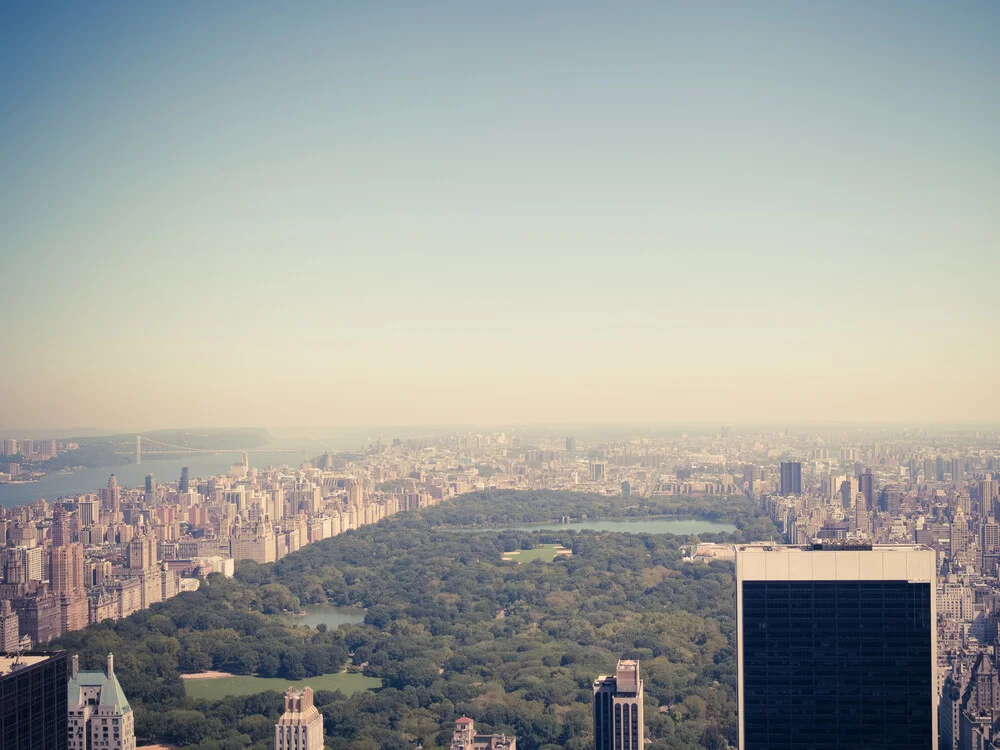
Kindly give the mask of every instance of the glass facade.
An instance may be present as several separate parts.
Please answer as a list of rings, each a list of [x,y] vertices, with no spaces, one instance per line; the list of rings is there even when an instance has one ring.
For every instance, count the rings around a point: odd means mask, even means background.
[[[932,717],[933,702],[931,584],[900,581],[770,581],[744,581],[742,585],[744,750],[822,750],[840,748],[932,750],[934,743]]]
[[[67,689],[68,673],[66,652],[58,651],[44,661],[17,670],[0,678],[0,748],[7,750],[66,750],[68,739],[68,700]]]

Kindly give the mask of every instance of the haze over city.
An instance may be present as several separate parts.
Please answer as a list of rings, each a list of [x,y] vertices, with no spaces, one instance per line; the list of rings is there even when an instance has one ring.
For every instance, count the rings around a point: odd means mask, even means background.
[[[1000,420],[997,283],[1000,274],[1000,86],[996,3],[899,2],[874,4],[591,4],[323,4],[290,12],[265,4],[76,5],[7,7],[0,29],[4,103],[0,110],[0,242],[6,262],[0,289],[8,315],[1,380],[0,428],[354,425],[874,421],[989,422]]]

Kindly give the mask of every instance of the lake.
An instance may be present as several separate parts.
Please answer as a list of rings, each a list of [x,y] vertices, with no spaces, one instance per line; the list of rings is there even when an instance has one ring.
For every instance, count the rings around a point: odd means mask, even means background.
[[[511,530],[534,531],[580,531],[587,530],[638,533],[686,535],[727,532],[731,533],[737,530],[733,524],[697,519],[675,519],[664,517],[631,517],[629,518],[579,521],[567,524],[515,524],[477,527],[460,529],[464,531],[494,531]]]
[[[308,605],[302,608],[307,613],[303,616],[295,615],[286,615],[282,618],[290,624],[307,626],[315,629],[320,624],[326,624],[329,629],[334,629],[344,624],[356,624],[363,623],[365,616],[365,609],[353,607],[339,607],[331,605]]]

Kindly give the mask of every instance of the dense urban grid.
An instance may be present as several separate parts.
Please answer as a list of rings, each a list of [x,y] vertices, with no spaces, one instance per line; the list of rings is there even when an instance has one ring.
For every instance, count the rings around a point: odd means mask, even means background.
[[[613,500],[617,516],[658,500],[742,497],[773,522],[773,542],[820,550],[933,550],[929,581],[935,581],[936,657],[933,692],[921,706],[934,710],[941,748],[986,747],[996,738],[995,721],[1000,718],[1000,674],[996,666],[1000,546],[1000,450],[997,433],[903,431],[798,432],[738,431],[725,427],[714,434],[585,439],[496,432],[371,441],[355,453],[325,452],[297,467],[253,468],[245,452],[224,476],[193,477],[185,467],[175,481],[157,482],[153,460],[143,487],[119,487],[114,474],[99,491],[0,510],[4,539],[0,615],[4,677],[44,668],[53,657],[44,653],[45,644],[92,624],[117,621],[187,591],[197,591],[212,573],[231,578],[239,565],[273,563],[312,544],[405,512],[455,500],[444,514],[463,520],[462,495],[493,490],[568,492]],[[111,748],[135,748],[134,718],[109,656],[105,672],[82,672],[73,657],[66,711],[69,747],[86,747],[87,738]],[[638,659],[620,661],[615,675],[594,680],[593,741],[598,748],[643,747],[647,724]],[[275,748],[323,748],[323,714],[315,707],[312,688],[288,688],[285,713],[274,725]],[[767,547],[695,542],[686,546],[687,565],[716,565]],[[515,736],[476,733],[472,718],[456,718],[452,748],[515,748]],[[42,454],[7,440],[4,452],[22,456],[26,466],[77,446],[45,442]],[[530,520],[559,522],[568,531],[587,514],[573,509]]]

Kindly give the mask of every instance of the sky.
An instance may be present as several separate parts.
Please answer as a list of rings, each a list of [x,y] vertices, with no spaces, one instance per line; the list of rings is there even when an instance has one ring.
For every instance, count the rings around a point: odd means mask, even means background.
[[[0,428],[85,426],[121,429],[243,425],[642,424],[808,421],[1000,422],[1000,4],[993,2],[514,2],[351,3],[19,3],[0,8],[0,342]]]

